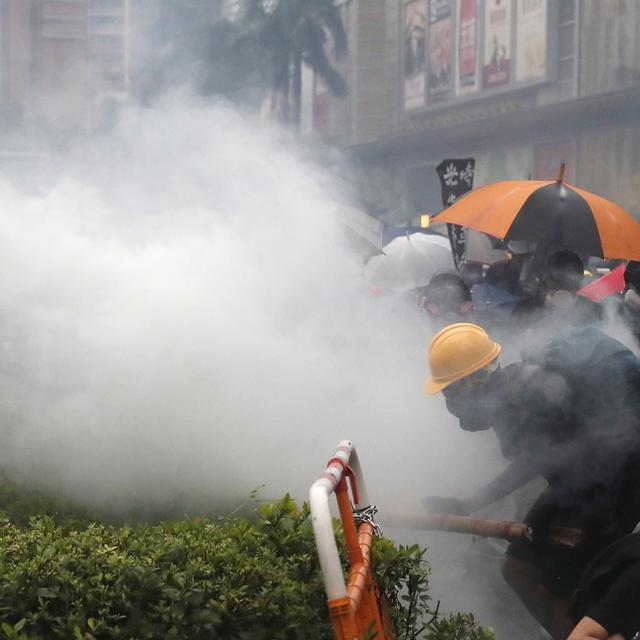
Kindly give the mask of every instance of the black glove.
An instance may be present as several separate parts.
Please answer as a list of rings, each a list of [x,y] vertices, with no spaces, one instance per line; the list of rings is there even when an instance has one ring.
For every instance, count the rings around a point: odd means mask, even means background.
[[[450,497],[430,496],[424,498],[422,501],[423,506],[430,512],[451,514],[458,515],[468,515],[470,511],[467,501],[461,499]]]

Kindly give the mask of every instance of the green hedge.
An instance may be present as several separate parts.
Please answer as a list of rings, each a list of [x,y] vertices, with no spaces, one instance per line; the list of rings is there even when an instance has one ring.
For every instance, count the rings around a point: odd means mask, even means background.
[[[6,516],[0,524],[0,621],[3,637],[22,640],[83,639],[144,639],[148,638],[225,640],[332,639],[307,506],[299,509],[288,495],[280,502],[262,507],[254,520],[232,517],[215,520],[199,519],[153,525],[118,526],[96,523],[81,525],[79,520],[61,521],[49,515],[33,517],[25,526]],[[428,594],[428,566],[419,547],[397,547],[385,539],[376,542],[373,556],[382,585],[390,600],[399,639],[466,640],[491,640],[491,632],[480,629],[471,615],[433,617]]]

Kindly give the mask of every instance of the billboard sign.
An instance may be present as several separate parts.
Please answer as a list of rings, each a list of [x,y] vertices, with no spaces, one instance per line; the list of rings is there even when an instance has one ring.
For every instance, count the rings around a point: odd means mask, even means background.
[[[547,0],[517,0],[516,33],[516,78],[518,82],[544,78],[546,73],[547,37]]]
[[[478,11],[477,0],[458,0],[458,22],[457,26],[458,30],[457,38],[458,50],[456,77],[456,94],[461,95],[477,90],[478,86],[478,18]]]
[[[451,92],[453,73],[453,48],[452,31],[453,27],[452,12],[452,0],[429,0],[429,80],[428,87],[429,101],[434,102],[445,99],[449,96]]]
[[[405,3],[404,26],[404,109],[409,110],[425,106],[426,78],[426,28],[427,24],[426,15],[426,0],[411,0]]]
[[[510,82],[511,74],[511,15],[512,5],[511,0],[485,0],[483,75],[483,88],[488,89],[506,85]]]

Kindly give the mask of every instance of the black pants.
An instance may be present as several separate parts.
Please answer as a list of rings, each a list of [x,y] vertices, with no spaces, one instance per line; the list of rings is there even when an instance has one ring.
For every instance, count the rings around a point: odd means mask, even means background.
[[[533,527],[534,540],[522,539],[512,542],[507,549],[507,555],[517,558],[534,566],[541,571],[541,584],[558,596],[569,598],[576,587],[588,563],[602,550],[618,538],[632,530],[621,532],[608,516],[606,528],[595,526],[591,504],[584,500],[576,500],[570,495],[549,487],[541,494],[525,517],[525,522]],[[546,537],[546,531],[550,525],[577,528],[583,532],[582,541],[574,547],[550,541]]]

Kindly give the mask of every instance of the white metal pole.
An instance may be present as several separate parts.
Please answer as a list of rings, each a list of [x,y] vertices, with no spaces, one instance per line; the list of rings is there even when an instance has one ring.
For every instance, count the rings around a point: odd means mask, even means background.
[[[330,462],[321,476],[311,487],[309,492],[310,508],[315,539],[326,592],[329,600],[346,597],[347,593],[344,577],[333,529],[332,518],[329,506],[329,498],[342,478],[347,465],[353,470],[358,496],[357,509],[368,505],[368,498],[357,453],[351,441],[343,440],[339,444]]]

